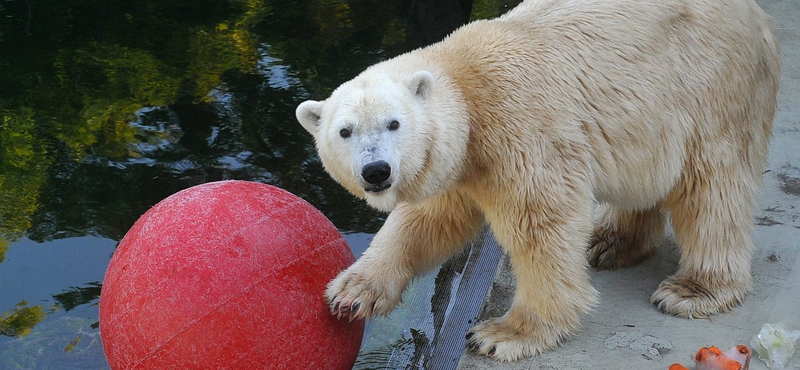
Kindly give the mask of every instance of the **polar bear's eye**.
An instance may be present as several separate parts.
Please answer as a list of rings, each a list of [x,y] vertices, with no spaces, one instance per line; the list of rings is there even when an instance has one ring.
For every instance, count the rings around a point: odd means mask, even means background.
[[[389,124],[388,129],[393,131],[398,129],[399,127],[399,122],[396,120],[394,120]]]
[[[350,129],[344,128],[342,129],[341,129],[339,133],[342,138],[346,138],[350,137],[352,133]]]

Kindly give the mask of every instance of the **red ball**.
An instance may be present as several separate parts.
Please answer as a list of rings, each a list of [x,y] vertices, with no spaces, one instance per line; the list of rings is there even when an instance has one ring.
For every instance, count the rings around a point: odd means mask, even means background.
[[[329,313],[323,295],[327,283],[355,260],[344,239],[330,221],[311,205],[290,193],[272,186],[247,181],[223,181],[195,186],[168,197],[146,212],[126,234],[113,256],[105,276],[100,302],[100,331],[105,353],[111,369],[351,369],[355,361],[364,331],[364,321],[339,321]]]

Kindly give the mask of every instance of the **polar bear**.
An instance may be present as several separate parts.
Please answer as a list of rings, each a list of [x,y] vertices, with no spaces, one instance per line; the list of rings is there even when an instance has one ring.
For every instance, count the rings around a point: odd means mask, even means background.
[[[337,88],[326,101],[304,101],[295,111],[300,124],[312,134],[323,165],[333,178],[374,207],[391,213],[363,256],[329,284],[325,294],[333,314],[352,319],[388,314],[398,303],[409,281],[453,256],[487,223],[511,260],[517,284],[511,308],[504,316],[476,324],[467,335],[472,350],[502,361],[514,361],[550,349],[570,335],[599,298],[588,277],[589,265],[609,269],[631,266],[652,254],[662,236],[669,215],[681,250],[680,268],[659,285],[650,300],[663,312],[692,319],[728,310],[742,302],[750,287],[754,195],[761,185],[776,102],[779,67],[779,50],[764,12],[751,0],[528,0],[500,18],[466,24],[442,41],[377,64]]]

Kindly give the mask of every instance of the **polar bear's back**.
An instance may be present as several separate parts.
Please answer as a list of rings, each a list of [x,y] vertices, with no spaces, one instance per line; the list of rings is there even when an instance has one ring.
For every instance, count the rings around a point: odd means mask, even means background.
[[[483,168],[501,168],[511,154],[531,150],[525,146],[555,137],[574,148],[585,148],[586,160],[590,165],[598,198],[632,208],[648,207],[666,196],[695,158],[722,155],[739,155],[747,162],[754,177],[766,163],[766,152],[775,105],[779,67],[778,47],[768,25],[768,17],[750,0],[528,0],[497,20],[475,22],[458,30],[440,44],[412,53],[447,69],[465,96],[471,121],[471,146],[482,150],[471,157]]]

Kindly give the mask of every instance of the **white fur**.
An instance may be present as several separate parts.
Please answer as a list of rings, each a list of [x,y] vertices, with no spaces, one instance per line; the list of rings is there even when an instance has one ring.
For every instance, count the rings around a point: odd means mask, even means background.
[[[439,105],[453,95],[447,92],[449,81],[436,80],[431,72],[406,68],[402,71],[381,70],[375,67],[351,83],[342,85],[324,102],[306,101],[297,108],[297,118],[314,137],[325,168],[352,193],[367,200],[370,205],[380,210],[391,211],[398,202],[416,202],[445,191],[454,184],[459,175],[455,167],[463,161],[465,147],[441,146],[434,137],[450,137],[460,143],[466,141],[467,125],[449,125],[448,115],[462,115],[463,107],[452,101],[447,102],[454,108],[439,111],[430,109]],[[361,177],[362,167],[373,160],[386,160],[392,167],[391,188],[379,193],[364,192],[365,182]],[[338,133],[344,128],[352,129],[352,136],[343,140]],[[387,127],[392,120],[397,120],[401,126],[395,131],[389,131]],[[435,172],[426,171],[424,165],[429,165]]]
[[[378,209],[393,211],[362,258],[331,282],[326,293],[334,313],[358,319],[387,313],[397,304],[408,281],[452,256],[487,222],[510,257],[518,283],[511,309],[503,316],[473,327],[470,345],[478,352],[500,360],[516,360],[551,348],[573,332],[598,298],[588,279],[587,244],[591,263],[601,269],[629,266],[651,254],[670,215],[683,254],[679,271],[663,282],[651,299],[663,311],[683,317],[700,317],[729,309],[742,301],[750,286],[751,231],[755,192],[759,189],[775,107],[779,66],[778,48],[764,14],[752,0],[528,0],[499,19],[470,23],[441,42],[373,66],[341,86],[324,102],[305,102],[297,108],[298,121],[313,135],[325,168],[343,186]],[[392,166],[391,188],[378,193],[365,192],[361,167],[378,158]],[[401,124],[396,132],[386,129],[393,118]],[[353,130],[350,138],[340,138],[341,128]],[[602,202],[598,215],[593,215],[593,201]]]

